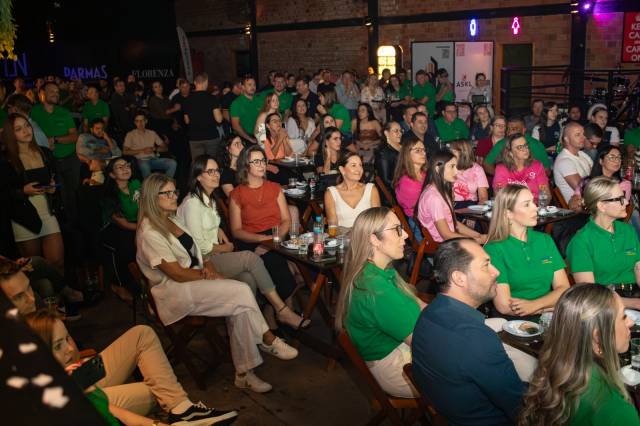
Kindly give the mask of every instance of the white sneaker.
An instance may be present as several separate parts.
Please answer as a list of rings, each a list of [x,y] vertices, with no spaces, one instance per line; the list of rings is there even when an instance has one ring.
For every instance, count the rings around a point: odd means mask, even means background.
[[[283,360],[290,360],[296,358],[298,355],[298,351],[283,340],[276,336],[271,345],[261,344],[258,345],[261,350],[279,358]]]
[[[260,393],[264,393],[268,392],[272,390],[272,386],[268,383],[262,380],[253,373],[253,371],[248,371],[242,378],[236,374],[235,379],[235,386],[242,389],[249,389],[255,392]]]

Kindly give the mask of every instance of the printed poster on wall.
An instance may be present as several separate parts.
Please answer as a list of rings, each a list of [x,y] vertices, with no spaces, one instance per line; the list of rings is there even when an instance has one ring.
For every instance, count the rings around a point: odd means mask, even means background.
[[[493,42],[455,42],[455,70],[453,83],[455,88],[456,101],[467,101],[468,95],[470,90],[475,84],[475,75],[480,72],[484,73],[491,86],[493,86]]]
[[[640,11],[636,12],[626,12],[624,15],[623,35],[622,52],[622,62],[640,63]]]
[[[414,85],[416,83],[415,76],[420,69],[434,73],[440,68],[445,68],[451,76],[453,73],[454,42],[414,42],[412,45],[412,75]]]

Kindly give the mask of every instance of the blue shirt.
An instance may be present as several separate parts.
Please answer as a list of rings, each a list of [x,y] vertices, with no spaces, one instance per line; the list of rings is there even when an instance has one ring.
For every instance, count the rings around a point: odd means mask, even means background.
[[[519,378],[496,333],[484,324],[484,315],[472,307],[446,295],[440,294],[422,312],[414,330],[412,341],[413,372],[420,391],[430,399],[437,411],[447,419],[449,425],[475,425],[482,426],[514,424],[520,408],[525,385]]]

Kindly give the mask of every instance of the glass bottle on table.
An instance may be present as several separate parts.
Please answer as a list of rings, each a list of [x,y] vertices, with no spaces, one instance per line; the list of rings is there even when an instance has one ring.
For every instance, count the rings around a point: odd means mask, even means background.
[[[313,228],[313,246],[312,257],[314,261],[320,261],[324,253],[324,228],[321,215],[316,217]]]
[[[541,208],[546,208],[549,204],[550,199],[549,198],[549,194],[547,185],[542,184],[537,188],[539,188],[538,195],[538,207]]]

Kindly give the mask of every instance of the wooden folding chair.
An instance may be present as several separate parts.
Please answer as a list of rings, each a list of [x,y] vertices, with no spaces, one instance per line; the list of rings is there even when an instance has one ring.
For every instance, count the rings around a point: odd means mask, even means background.
[[[397,204],[394,196],[391,191],[384,182],[380,176],[376,175],[374,181],[374,183],[380,192],[381,192],[384,199],[389,206],[394,206]]]
[[[400,221],[405,231],[407,232],[412,249],[415,254],[414,263],[410,273],[408,282],[415,286],[420,278],[420,267],[425,256],[434,256],[439,244],[434,240],[429,232],[419,224],[423,239],[419,242],[410,226],[409,222],[403,210],[399,205],[396,205],[391,208]]]
[[[569,209],[569,206],[567,202],[564,198],[559,188],[558,187],[554,187],[552,191],[552,194],[555,201],[557,205],[565,209]]]
[[[206,375],[216,368],[226,356],[226,343],[215,329],[214,318],[199,316],[188,316],[171,325],[164,325],[157,313],[157,308],[146,279],[135,262],[131,262],[128,266],[132,276],[140,285],[145,309],[149,312],[159,327],[163,329],[170,341],[170,345],[166,349],[167,358],[183,363],[201,390],[206,390]],[[203,336],[212,349],[212,354],[206,357],[190,349],[189,344],[198,333]],[[205,365],[205,369],[199,369],[194,362],[195,358]]]
[[[412,363],[408,363],[403,366],[403,370],[405,374],[414,388],[420,392],[419,403],[423,411],[429,414],[431,421],[431,425],[436,426],[447,426],[447,421],[442,415],[438,414],[436,410],[426,396],[422,394],[419,389],[413,375],[412,367]]]
[[[634,208],[633,197],[628,204],[626,208],[626,216],[624,220],[625,223],[628,223],[630,220],[634,210]]]
[[[367,424],[368,426],[378,425],[386,419],[393,425],[399,426],[406,425],[412,425],[422,414],[421,407],[417,398],[399,398],[393,397],[384,392],[370,371],[367,365],[358,352],[346,331],[342,330],[338,336],[339,343],[363,378],[374,395],[373,406],[380,410]],[[408,409],[414,411],[414,415],[405,420],[396,410],[403,410]]]

